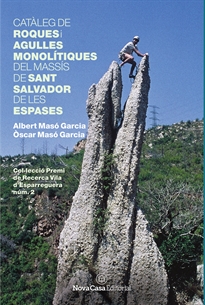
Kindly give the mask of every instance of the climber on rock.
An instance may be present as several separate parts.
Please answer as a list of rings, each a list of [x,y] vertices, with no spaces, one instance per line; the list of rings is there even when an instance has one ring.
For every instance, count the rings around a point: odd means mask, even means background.
[[[149,54],[147,53],[143,54],[139,52],[137,47],[136,46],[140,39],[139,36],[134,36],[133,40],[132,41],[127,43],[122,49],[119,54],[119,57],[122,62],[120,65],[121,68],[125,63],[128,63],[132,65],[130,71],[129,78],[135,78],[135,76],[133,74],[134,70],[136,66],[136,62],[134,61],[134,57],[132,56],[133,50],[138,56],[143,57]]]

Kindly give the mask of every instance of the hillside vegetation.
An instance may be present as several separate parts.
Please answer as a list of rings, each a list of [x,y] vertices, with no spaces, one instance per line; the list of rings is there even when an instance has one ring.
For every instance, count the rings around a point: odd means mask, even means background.
[[[143,154],[141,160],[141,168],[139,179],[138,204],[144,212],[148,220],[156,241],[165,261],[169,278],[171,289],[171,297],[170,304],[187,304],[194,295],[202,296],[202,292],[196,280],[196,266],[203,262],[202,255],[203,233],[203,122],[197,120],[193,122],[183,122],[169,126],[158,126],[146,132],[143,148]]]
[[[2,290],[1,303],[5,305],[43,305],[52,304],[55,287],[59,235],[68,216],[73,197],[77,189],[79,182],[84,149],[77,153],[72,153],[62,156],[35,155],[13,156],[1,157],[1,265]],[[141,159],[141,166],[138,184],[138,193],[137,204],[144,212],[165,261],[171,288],[170,304],[185,304],[196,294],[201,298],[202,292],[196,279],[196,265],[202,263],[203,207],[203,122],[198,120],[192,122],[183,122],[169,126],[158,126],[146,131],[144,141]],[[39,183],[39,187],[13,187],[24,174],[13,170],[39,169],[45,172],[47,168],[61,172],[56,174],[25,174],[24,184]],[[46,183],[52,183],[58,185],[45,188]],[[25,180],[32,177],[38,176],[38,180]],[[177,295],[183,292],[183,298],[179,299]],[[43,181],[44,177],[48,177],[48,181]]]

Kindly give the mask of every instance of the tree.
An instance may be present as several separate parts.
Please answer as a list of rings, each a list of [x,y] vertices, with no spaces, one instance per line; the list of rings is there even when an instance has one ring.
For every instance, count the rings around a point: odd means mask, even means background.
[[[157,234],[161,233],[165,236],[169,235],[173,229],[178,230],[184,230],[186,233],[183,234],[194,234],[196,235],[195,231],[200,225],[203,221],[203,193],[202,188],[199,187],[198,189],[194,188],[191,184],[182,183],[176,184],[173,180],[169,180],[161,183],[161,187],[157,184],[146,183],[145,187],[140,186],[139,193],[140,207],[144,210],[150,223],[152,231]]]
[[[192,287],[192,283],[196,283],[196,265],[201,259],[203,251],[203,194],[202,187],[194,188],[191,184],[185,183],[180,183],[176,184],[173,180],[169,180],[165,181],[162,181],[161,184],[147,182],[145,187],[141,186],[139,190],[139,197],[138,202],[139,206],[144,212],[148,220],[156,242],[164,258],[168,273],[171,287],[178,287],[178,289],[187,289],[187,287]],[[187,291],[191,295],[193,291]]]

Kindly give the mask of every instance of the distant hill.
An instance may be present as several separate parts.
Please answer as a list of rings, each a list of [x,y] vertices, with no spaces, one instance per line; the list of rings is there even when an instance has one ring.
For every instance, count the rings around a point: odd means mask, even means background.
[[[6,305],[21,304],[52,304],[55,286],[59,235],[68,216],[73,197],[78,187],[84,150],[79,146],[78,152],[60,156],[35,154],[1,157],[1,260],[2,266],[1,270],[2,288],[1,303]],[[202,296],[202,291],[196,279],[196,266],[202,262],[203,208],[203,121],[197,120],[174,124],[170,126],[157,126],[146,131],[142,150],[140,174],[138,183],[139,195],[137,199],[137,204],[144,212],[165,260],[171,286],[172,304],[187,304],[194,295]]]

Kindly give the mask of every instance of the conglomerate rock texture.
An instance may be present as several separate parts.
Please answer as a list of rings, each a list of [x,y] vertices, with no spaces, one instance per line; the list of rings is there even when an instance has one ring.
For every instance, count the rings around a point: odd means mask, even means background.
[[[141,61],[137,75],[133,84],[121,118],[121,99],[122,87],[121,72],[117,63],[113,62],[106,73],[97,85],[92,85],[89,90],[87,104],[87,111],[89,119],[88,135],[85,150],[79,187],[74,197],[69,217],[60,236],[58,266],[56,288],[53,304],[58,305],[101,305],[111,304],[116,305],[167,305],[168,291],[167,277],[162,257],[154,241],[145,217],[136,204],[137,181],[146,114],[148,102],[148,94],[150,85],[148,56],[144,56]]]

